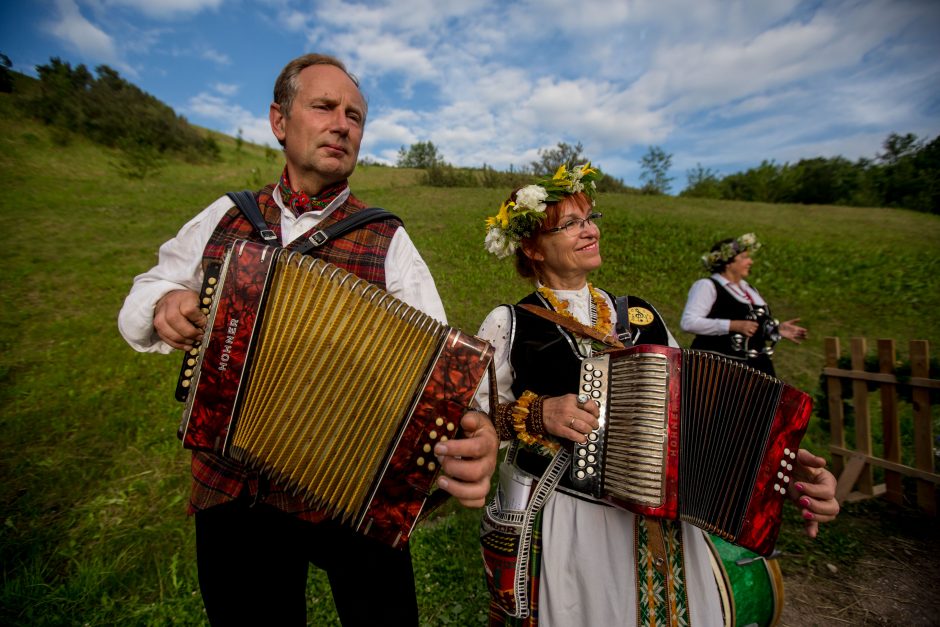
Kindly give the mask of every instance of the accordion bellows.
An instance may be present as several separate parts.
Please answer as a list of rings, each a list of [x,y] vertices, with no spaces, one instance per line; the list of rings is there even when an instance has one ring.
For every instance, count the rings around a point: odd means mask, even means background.
[[[208,341],[186,358],[178,389],[187,402],[180,431],[185,447],[213,451],[257,469],[329,516],[394,545],[407,540],[438,471],[433,445],[458,435],[460,421],[492,357],[491,345],[439,322],[353,274],[319,259],[247,242],[235,242],[216,277],[207,275]]]
[[[775,378],[720,355],[703,351],[646,345],[611,352],[583,360],[579,389],[593,397],[600,407],[600,428],[589,436],[587,443],[574,445],[570,479],[576,489],[635,512],[656,517],[680,519],[762,555],[771,554],[781,525],[783,498],[790,489],[798,448],[813,408],[809,396]]]

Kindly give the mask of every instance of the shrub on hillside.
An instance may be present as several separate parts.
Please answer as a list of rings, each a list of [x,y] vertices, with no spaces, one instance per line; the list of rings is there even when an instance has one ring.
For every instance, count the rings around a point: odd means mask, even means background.
[[[192,162],[216,160],[220,154],[218,144],[179,116],[168,106],[121,78],[117,71],[105,65],[96,67],[96,78],[82,64],[74,68],[68,63],[53,57],[48,65],[36,66],[39,77],[39,88],[37,94],[29,99],[29,109],[35,117],[52,126],[85,136],[98,143],[115,148],[130,146],[137,151],[143,146],[159,154],[172,153]]]

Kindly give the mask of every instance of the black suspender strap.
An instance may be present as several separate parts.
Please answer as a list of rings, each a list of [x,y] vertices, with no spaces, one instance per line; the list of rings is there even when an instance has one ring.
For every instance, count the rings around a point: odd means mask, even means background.
[[[397,216],[383,209],[376,207],[370,207],[353,214],[344,219],[333,224],[324,229],[315,231],[304,241],[298,240],[297,245],[292,247],[292,249],[303,254],[320,247],[330,240],[361,227],[372,222],[387,219],[396,219],[401,221]]]
[[[250,222],[267,244],[274,245],[280,245],[278,237],[274,231],[269,228],[258,206],[254,194],[246,190],[237,192],[229,192],[226,194],[236,205]]]
[[[633,346],[633,340],[630,329],[628,296],[620,296],[615,299],[616,312],[617,320],[616,331],[618,339],[623,343],[625,347],[629,347]]]
[[[387,219],[395,219],[401,222],[400,218],[385,210],[377,207],[370,207],[355,213],[323,229],[316,230],[306,239],[296,241],[292,249],[303,254],[320,247],[330,240],[361,227],[372,222]],[[237,206],[258,232],[267,244],[279,246],[278,236],[269,227],[260,211],[253,193],[246,190],[237,192],[230,192],[226,194]]]

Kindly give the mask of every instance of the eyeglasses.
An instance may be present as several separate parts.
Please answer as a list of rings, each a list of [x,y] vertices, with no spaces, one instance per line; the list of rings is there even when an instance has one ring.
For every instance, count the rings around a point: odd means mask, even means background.
[[[573,219],[567,222],[563,225],[544,230],[543,233],[549,234],[563,231],[566,235],[573,236],[579,235],[586,225],[593,224],[598,220],[604,216],[599,212],[591,212],[586,218],[580,219]]]

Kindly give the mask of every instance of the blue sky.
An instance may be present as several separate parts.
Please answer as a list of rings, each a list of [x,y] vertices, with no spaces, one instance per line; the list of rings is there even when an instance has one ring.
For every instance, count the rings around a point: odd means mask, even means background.
[[[431,140],[450,164],[468,166],[520,167],[538,158],[538,150],[582,142],[585,156],[631,186],[639,184],[639,160],[651,144],[673,154],[673,192],[685,187],[687,171],[699,164],[725,175],[758,165],[764,159],[785,163],[818,156],[875,157],[889,132],[912,133],[931,139],[940,133],[940,3],[936,0],[629,0],[538,1],[408,0],[353,2],[342,0],[43,0],[8,2],[0,8],[0,51],[12,59],[14,69],[32,75],[53,56],[92,68],[104,63],[196,124],[265,144],[277,145],[266,121],[274,78],[288,60],[311,50],[338,55],[360,79],[370,107],[361,156],[393,165],[400,147]]]

